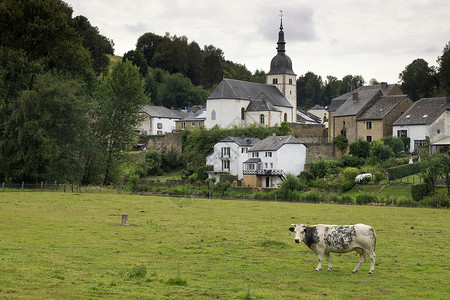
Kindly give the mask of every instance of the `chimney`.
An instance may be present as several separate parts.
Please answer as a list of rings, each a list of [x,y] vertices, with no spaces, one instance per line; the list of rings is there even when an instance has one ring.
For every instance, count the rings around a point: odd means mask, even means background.
[[[358,94],[359,93],[355,92],[353,94],[353,101],[358,101]]]
[[[380,84],[382,89],[386,89],[387,87],[387,82],[381,82]]]

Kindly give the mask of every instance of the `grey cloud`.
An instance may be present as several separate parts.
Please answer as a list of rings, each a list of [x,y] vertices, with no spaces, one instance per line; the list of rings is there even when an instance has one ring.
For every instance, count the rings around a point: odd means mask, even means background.
[[[135,24],[125,24],[124,26],[127,32],[134,34],[138,33],[142,33],[146,31],[147,26],[142,22],[139,22]]]

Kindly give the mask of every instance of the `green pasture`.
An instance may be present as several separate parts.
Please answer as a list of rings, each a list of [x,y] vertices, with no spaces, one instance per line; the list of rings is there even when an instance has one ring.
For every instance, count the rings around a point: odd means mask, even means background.
[[[131,299],[408,299],[446,299],[450,293],[449,213],[447,209],[437,209],[243,201],[118,195],[45,192],[0,192],[0,299],[92,299],[96,298]],[[365,263],[358,274],[351,273],[358,260],[355,252],[346,254],[332,254],[333,272],[326,272],[326,266],[319,272],[314,271],[318,258],[302,244],[294,244],[292,232],[287,231],[291,223],[323,224],[348,224],[363,223],[371,225],[377,232],[377,259],[374,274],[368,275],[369,262]],[[120,226],[122,213],[129,213],[129,227]]]

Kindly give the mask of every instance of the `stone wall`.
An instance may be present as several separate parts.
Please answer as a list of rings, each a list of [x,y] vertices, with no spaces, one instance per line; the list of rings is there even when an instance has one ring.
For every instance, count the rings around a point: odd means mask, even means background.
[[[294,123],[289,126],[293,130],[294,134],[298,139],[304,143],[326,143],[328,139],[328,131],[323,124],[298,124]]]
[[[166,133],[165,135],[155,136],[150,136],[147,145],[147,149],[154,149],[160,151],[168,151],[173,148],[180,156],[182,152],[182,142],[181,135],[178,133]]]

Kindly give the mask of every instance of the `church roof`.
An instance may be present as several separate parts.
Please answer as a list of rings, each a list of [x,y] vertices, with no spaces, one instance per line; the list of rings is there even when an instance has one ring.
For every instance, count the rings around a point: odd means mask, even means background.
[[[292,109],[292,105],[288,101],[275,86],[251,82],[229,79],[223,79],[206,100],[221,99],[235,99],[253,101],[259,100],[265,101],[274,106],[288,107]]]

